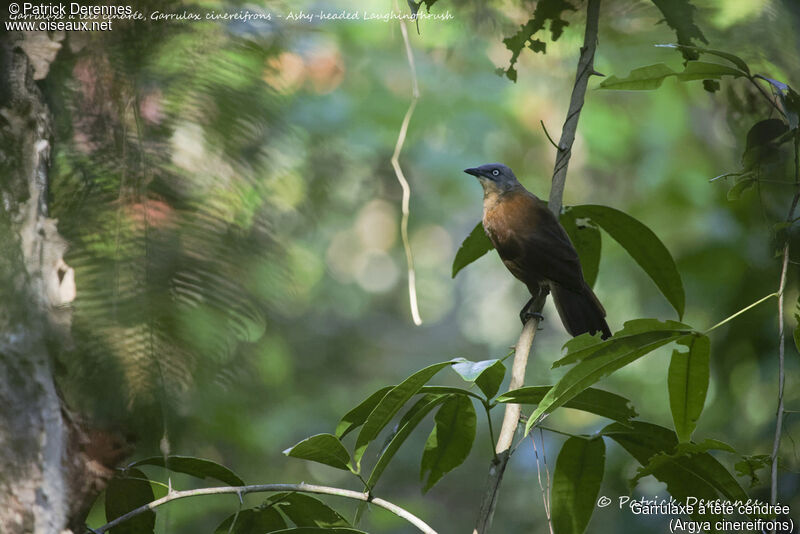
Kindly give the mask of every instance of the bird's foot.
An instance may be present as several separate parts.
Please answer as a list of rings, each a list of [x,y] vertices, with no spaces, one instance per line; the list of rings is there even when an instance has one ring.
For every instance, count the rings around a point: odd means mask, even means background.
[[[542,314],[537,312],[531,312],[527,310],[523,310],[520,314],[520,320],[524,326],[530,319],[536,319],[541,322],[545,319]]]

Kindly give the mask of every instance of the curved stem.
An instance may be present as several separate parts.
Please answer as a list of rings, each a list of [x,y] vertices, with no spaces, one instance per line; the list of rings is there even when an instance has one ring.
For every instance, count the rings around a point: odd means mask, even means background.
[[[780,292],[776,292],[768,295],[749,305],[730,316],[724,319],[713,326],[704,331],[703,333],[707,334],[753,308],[766,301],[776,296],[780,296]]]
[[[241,496],[248,493],[277,492],[291,491],[296,492],[333,495],[371,503],[387,510],[404,519],[416,527],[420,531],[426,534],[438,534],[432,528],[419,518],[402,508],[392,503],[379,498],[373,498],[370,494],[338,488],[301,483],[299,484],[272,484],[216,487],[182,491],[173,491],[161,498],[133,510],[94,530],[97,534],[101,534],[131,518],[175,500],[206,495],[235,494]]]

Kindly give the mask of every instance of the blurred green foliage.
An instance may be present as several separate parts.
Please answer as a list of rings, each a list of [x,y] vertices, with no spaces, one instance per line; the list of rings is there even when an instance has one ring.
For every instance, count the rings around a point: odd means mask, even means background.
[[[311,481],[343,485],[347,474],[282,456],[281,451],[309,435],[333,431],[337,420],[371,392],[431,363],[457,357],[479,360],[502,357],[519,332],[517,312],[528,296],[492,252],[452,281],[450,268],[458,245],[480,218],[479,186],[460,169],[495,160],[513,167],[529,190],[546,197],[554,153],[538,121],[556,133],[565,115],[582,33],[580,8],[545,54],[521,53],[515,83],[494,74],[512,58],[502,41],[528,20],[531,7],[512,1],[438,0],[431,12],[451,10],[453,21],[422,21],[411,37],[421,92],[401,160],[412,187],[410,229],[423,327],[414,327],[409,315],[404,254],[399,243],[400,188],[388,163],[412,89],[402,38],[396,23],[255,21],[132,23],[108,33],[73,39],[61,51],[44,86],[56,123],[56,154],[51,186],[52,212],[71,247],[66,260],[77,272],[73,347],[62,349],[60,383],[69,402],[103,423],[136,434],[137,458],[169,451],[219,460],[251,483]],[[657,92],[605,92],[590,84],[569,171],[564,204],[605,204],[632,214],[655,232],[675,258],[686,288],[686,323],[706,328],[778,288],[774,222],[784,217],[792,188],[763,180],[730,202],[724,178],[710,184],[710,178],[739,169],[749,128],[770,112],[752,86],[726,79],[715,94],[668,78]],[[770,454],[777,392],[777,314],[773,301],[712,334],[710,390],[695,436],[723,439],[745,455]],[[738,54],[756,71],[797,85],[799,7],[792,0],[698,1],[695,19],[711,46]],[[479,420],[475,447],[465,463],[422,497],[416,476],[427,431],[417,430],[386,472],[378,493],[449,531],[471,530],[489,462],[487,427]],[[621,76],[641,65],[664,63],[681,71],[681,54],[651,46],[676,40],[651,3],[607,0],[603,5],[596,70]],[[620,246],[607,240],[594,289],[605,305],[613,331],[636,317],[672,317],[670,306]],[[512,459],[495,513],[495,532],[547,532],[529,441]],[[647,420],[671,427],[667,385],[668,348],[604,380],[603,388],[625,394]],[[205,532],[234,512],[238,502],[232,496],[176,502],[157,516],[158,531]],[[528,372],[530,385],[554,383],[564,372],[550,369],[567,337],[549,304]],[[780,494],[800,510],[800,467],[794,447],[800,424],[794,413],[787,415]],[[610,445],[601,495],[628,495],[627,481],[634,473],[629,457]],[[594,523],[616,531],[664,532],[660,517],[646,522],[607,509],[597,511]],[[580,411],[560,411],[548,423],[575,432],[597,432],[606,421]],[[380,9],[365,1],[269,3],[250,10]],[[238,11],[239,5],[207,1],[198,4],[140,2],[137,9]],[[366,514],[361,527],[377,532],[407,532],[400,520],[379,510]],[[551,470],[563,437],[544,435]],[[638,491],[664,495],[664,486],[650,477],[639,481]],[[790,346],[786,365],[796,384],[799,359]],[[787,388],[787,409],[800,409],[797,388]],[[774,174],[778,182],[792,161],[789,150]],[[799,294],[792,274],[785,301],[794,302]],[[191,487],[192,480],[177,474],[172,487]],[[339,511],[355,509],[351,502],[330,501]],[[752,495],[765,500],[764,475]],[[104,523],[99,503],[89,525]]]

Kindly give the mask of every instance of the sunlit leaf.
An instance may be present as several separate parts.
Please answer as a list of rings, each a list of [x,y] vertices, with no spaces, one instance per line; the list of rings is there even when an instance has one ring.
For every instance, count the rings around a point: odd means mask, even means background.
[[[435,417],[435,425],[426,443],[421,462],[420,478],[424,481],[423,492],[427,491],[447,473],[462,464],[470,452],[476,431],[476,415],[472,403],[468,398],[459,395],[449,397],[438,411]]]
[[[206,459],[188,456],[170,455],[166,459],[162,456],[154,456],[137,461],[131,464],[131,467],[146,465],[151,465],[164,467],[172,471],[188,474],[202,479],[209,478],[214,478],[232,486],[242,486],[246,483],[237,475],[228,468],[213,461]]]
[[[283,513],[298,527],[347,527],[351,524],[339,513],[317,498],[301,493],[281,493],[270,496],[268,503],[278,506]]]
[[[602,436],[589,440],[577,437],[571,437],[563,445],[557,459],[553,477],[551,500],[552,504],[552,522],[554,532],[558,534],[581,534],[585,531],[593,512],[604,474],[605,458],[605,446]]]
[[[655,6],[660,10],[664,17],[664,21],[676,32],[676,36],[679,44],[686,45],[686,48],[681,48],[683,55],[686,60],[692,60],[698,57],[697,51],[692,51],[690,47],[696,41],[708,43],[702,32],[694,21],[694,16],[696,9],[688,0],[652,0]]]
[[[462,243],[455,256],[452,268],[452,277],[454,278],[460,270],[484,255],[489,251],[493,249],[493,245],[486,234],[481,221],[477,225]]]
[[[587,218],[599,226],[622,246],[649,276],[678,313],[679,318],[683,316],[685,301],[684,289],[681,277],[674,260],[667,249],[652,230],[636,219],[616,209],[599,205],[572,206],[576,216]]]
[[[124,475],[113,477],[106,488],[105,501],[105,513],[107,521],[111,521],[131,511],[155,500],[152,488],[145,474],[137,469],[127,469]],[[154,531],[156,516],[154,511],[149,510],[124,522],[109,531],[113,534],[142,534]]]
[[[578,253],[583,274],[585,280],[590,287],[594,287],[595,282],[599,271],[599,265],[601,254],[601,237],[600,232],[597,226],[588,221],[580,223],[576,220],[575,213],[568,207],[560,217],[560,221]]]
[[[450,362],[442,362],[422,369],[391,389],[380,401],[369,415],[358,436],[356,442],[354,456],[357,468],[359,470],[361,460],[367,447],[379,434],[406,402],[420,390],[432,377],[442,369],[453,364]]]
[[[571,408],[598,415],[626,424],[631,419],[637,417],[637,413],[628,399],[610,392],[594,388],[587,388],[564,404],[564,408]],[[501,403],[534,404],[539,404],[553,386],[529,386],[507,392],[498,397],[497,401]]]
[[[343,470],[350,470],[350,455],[343,445],[336,436],[329,434],[317,434],[302,441],[283,452],[288,456],[304,459],[328,465]]]
[[[461,359],[462,361],[453,365],[453,370],[459,374],[466,382],[474,382],[488,398],[492,398],[497,392],[505,376],[506,369],[502,362],[496,359],[473,362],[465,359]]]
[[[265,508],[257,508],[242,510],[237,514],[233,514],[226,518],[214,531],[215,534],[238,534],[267,533],[286,528],[287,525],[283,518],[275,508],[269,507]]]
[[[335,433],[337,437],[342,438],[355,429],[362,425],[375,407],[386,394],[391,390],[393,386],[387,386],[373,393],[366,399],[353,409],[343,416],[336,428]]]
[[[689,61],[682,72],[676,72],[665,64],[661,63],[637,68],[632,70],[627,77],[620,78],[613,75],[602,81],[598,88],[614,90],[653,90],[659,88],[667,77],[673,76],[682,82],[711,79],[719,79],[723,76],[731,76],[735,77],[746,76],[746,74],[738,69],[721,64],[696,61]]]
[[[373,469],[367,482],[367,484],[370,489],[374,488],[382,474],[396,453],[411,433],[428,414],[436,407],[443,403],[449,397],[437,395],[430,395],[422,398],[404,415],[399,424],[398,430],[394,433],[388,444],[382,452],[378,461]]]
[[[677,344],[687,346],[689,351],[681,351],[677,349],[673,352],[668,374],[668,383],[670,406],[677,435],[680,442],[688,442],[691,437],[704,406],[709,383],[710,345],[708,337],[704,335],[691,335],[678,340]]]

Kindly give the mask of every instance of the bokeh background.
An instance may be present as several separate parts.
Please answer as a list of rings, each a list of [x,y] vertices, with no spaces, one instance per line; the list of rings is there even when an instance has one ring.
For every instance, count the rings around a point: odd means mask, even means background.
[[[52,211],[71,247],[66,260],[76,271],[73,346],[61,350],[59,384],[69,402],[103,424],[132,434],[138,458],[164,451],[208,457],[232,468],[249,483],[308,482],[359,488],[348,474],[283,456],[281,451],[309,435],[332,431],[341,416],[370,393],[434,362],[463,357],[474,360],[504,357],[520,331],[517,313],[528,297],[492,252],[451,279],[454,252],[481,216],[481,186],[463,168],[500,160],[513,168],[527,189],[547,198],[555,153],[540,127],[540,119],[556,138],[564,119],[583,33],[582,3],[558,42],[548,40],[546,55],[522,52],[517,84],[494,73],[510,59],[502,40],[528,19],[534,4],[512,1],[439,0],[430,11],[453,14],[452,20],[422,20],[409,30],[421,94],[400,160],[411,187],[409,229],[423,326],[411,323],[405,259],[399,235],[401,191],[389,161],[411,96],[412,79],[397,21],[287,22],[274,13],[353,10],[386,13],[396,8],[390,1],[301,1],[239,4],[216,2],[140,2],[137,9],[170,12],[272,12],[273,21],[164,21],[122,25],[110,33],[68,37],[42,86],[56,120],[56,154],[51,187]],[[770,110],[744,81],[724,81],[717,94],[670,79],[654,92],[602,92],[595,77],[590,83],[568,174],[564,204],[607,204],[637,217],[660,237],[677,261],[687,292],[686,322],[702,330],[778,288],[779,272],[772,225],[788,211],[792,188],[767,182],[731,202],[726,181],[709,179],[739,168],[747,130]],[[773,300],[712,333],[712,383],[695,439],[721,439],[745,454],[770,454],[777,398],[777,303]],[[790,0],[696,0],[696,20],[713,47],[739,54],[756,71],[791,84],[798,80],[800,7]],[[469,461],[422,497],[417,475],[421,450],[431,424],[421,426],[399,454],[375,492],[417,513],[441,532],[471,531],[486,479],[491,445],[482,419]],[[652,45],[676,41],[651,2],[606,0],[602,7],[596,70],[609,75],[660,61],[679,69],[681,54]],[[643,317],[676,318],[657,288],[617,244],[604,237],[597,291],[615,331],[627,320]],[[510,534],[547,532],[530,440],[514,455],[501,491],[493,531]],[[671,427],[666,380],[670,349],[664,347],[599,384],[631,399],[644,420]],[[158,512],[159,532],[208,532],[239,506],[235,495],[174,502]],[[549,369],[568,337],[549,303],[527,375],[530,385],[553,383],[563,371]],[[800,479],[795,440],[800,438],[800,417],[788,414],[780,495],[800,510]],[[589,530],[664,532],[665,518],[636,518],[609,508],[596,511]],[[636,464],[610,442],[602,495],[627,495]],[[572,432],[592,433],[607,423],[600,418],[564,409],[548,425]],[[371,532],[406,533],[410,527],[385,511],[371,510],[360,525]],[[797,352],[787,343],[787,409],[799,409]],[[545,432],[545,446],[550,474],[563,437]],[[632,494],[666,496],[664,486],[648,476]],[[789,330],[798,293],[793,263],[786,299]],[[104,523],[101,500],[89,516],[92,527]],[[353,502],[330,500],[342,513],[352,517]],[[751,494],[766,501],[768,474]],[[173,475],[173,487],[189,488],[198,482]],[[437,382],[456,385],[456,375],[443,374]],[[738,457],[722,454],[719,459],[731,468]]]

